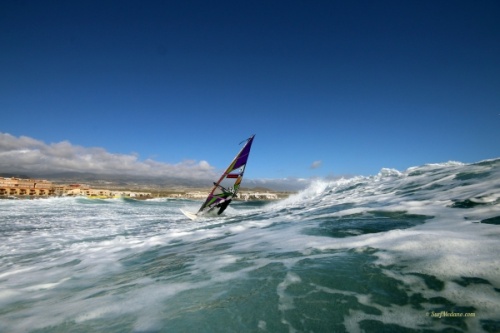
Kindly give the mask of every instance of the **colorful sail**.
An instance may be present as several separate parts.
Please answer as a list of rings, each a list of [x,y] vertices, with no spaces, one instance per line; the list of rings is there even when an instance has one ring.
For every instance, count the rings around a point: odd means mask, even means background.
[[[210,212],[215,210],[219,216],[227,207],[233,198],[237,195],[244,173],[253,140],[255,135],[252,135],[246,142],[244,146],[236,156],[217,182],[216,181],[206,200],[198,211],[197,215]]]

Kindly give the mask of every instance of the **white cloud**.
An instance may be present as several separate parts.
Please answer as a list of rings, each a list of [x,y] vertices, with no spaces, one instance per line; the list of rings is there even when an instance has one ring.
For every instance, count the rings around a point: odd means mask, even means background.
[[[24,174],[28,176],[36,176],[53,175],[64,172],[87,173],[112,176],[126,176],[132,180],[147,177],[162,179],[167,183],[178,179],[180,184],[189,184],[199,186],[208,186],[215,180],[219,178],[222,171],[217,170],[206,161],[187,160],[174,164],[160,162],[152,159],[140,160],[138,154],[118,154],[109,152],[103,148],[97,147],[86,147],[74,145],[68,141],[48,144],[44,142],[25,136],[16,137],[9,134],[0,132],[0,173]],[[311,179],[291,178],[267,179],[252,179],[246,178],[243,182],[243,187],[265,187],[277,190],[301,190],[310,184]],[[317,161],[320,165],[322,161]]]
[[[48,144],[32,138],[24,136],[16,137],[6,133],[0,133],[0,171],[4,172],[48,174],[62,172],[76,172],[136,176],[143,176],[177,178],[194,179],[204,179],[216,177],[214,168],[206,161],[187,160],[176,164],[169,164],[148,159],[141,162],[137,154],[119,154],[111,153],[102,148],[96,147],[89,148],[71,144],[67,141]]]
[[[322,161],[320,160],[316,160],[318,161],[314,161],[311,165],[310,168],[312,169],[316,169],[320,167],[321,167],[322,163]]]

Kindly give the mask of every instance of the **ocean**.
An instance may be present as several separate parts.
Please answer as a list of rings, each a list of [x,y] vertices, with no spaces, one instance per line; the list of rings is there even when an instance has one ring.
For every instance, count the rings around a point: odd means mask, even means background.
[[[500,158],[471,164],[452,162],[419,166],[403,171],[383,169],[375,176],[336,180],[317,180],[306,189],[284,200],[269,202],[234,202],[221,217],[188,220],[178,209],[197,211],[200,201],[159,198],[145,201],[118,199],[57,198],[34,200],[0,200],[0,332],[467,332],[500,332]]]

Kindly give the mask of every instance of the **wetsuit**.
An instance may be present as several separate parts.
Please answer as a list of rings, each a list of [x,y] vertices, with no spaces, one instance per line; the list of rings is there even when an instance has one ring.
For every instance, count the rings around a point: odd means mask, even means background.
[[[217,215],[220,215],[228,206],[232,200],[233,199],[229,199],[222,202],[215,206],[215,207],[219,208]],[[214,182],[214,185],[218,187],[220,187],[224,195],[224,197],[228,197],[232,195],[233,195],[233,193],[227,190],[227,189],[220,185]]]

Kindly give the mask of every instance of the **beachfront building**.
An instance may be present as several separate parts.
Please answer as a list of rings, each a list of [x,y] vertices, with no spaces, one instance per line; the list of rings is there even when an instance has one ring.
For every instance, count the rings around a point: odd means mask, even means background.
[[[55,194],[55,190],[53,186],[52,182],[46,180],[30,179],[15,178],[15,177],[8,178],[0,177],[0,196],[47,196]]]
[[[252,192],[248,191],[246,192],[241,192],[237,194],[237,198],[241,200],[277,200],[279,196],[275,193],[265,192]]]
[[[71,184],[66,187],[63,191],[63,196],[85,196],[91,198],[115,198],[126,197],[133,198],[137,199],[148,198],[152,197],[151,193],[145,192],[119,191],[115,191],[107,189],[91,189],[88,185],[82,184]]]
[[[205,192],[195,191],[193,192],[187,192],[185,195],[186,198],[197,199],[204,199],[208,196],[209,192]]]
[[[63,185],[59,187],[58,194],[64,196],[83,196],[90,195],[90,186],[89,186],[85,184],[71,184],[67,185]]]
[[[151,193],[142,192],[120,191],[114,191],[106,189],[92,189],[89,185],[83,184],[55,185],[51,181],[35,179],[25,179],[12,177],[8,178],[0,177],[0,197],[31,197],[68,196],[84,196],[92,198],[105,198],[128,197],[138,199],[151,198]]]

